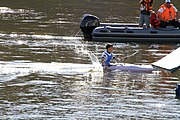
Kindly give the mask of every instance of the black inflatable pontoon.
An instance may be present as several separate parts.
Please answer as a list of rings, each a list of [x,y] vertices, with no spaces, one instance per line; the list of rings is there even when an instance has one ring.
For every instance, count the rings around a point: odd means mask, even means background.
[[[83,33],[85,39],[88,40],[96,41],[101,42],[168,42],[172,43],[174,42],[179,43],[180,41],[180,29],[178,28],[174,28],[173,26],[169,26],[166,28],[157,28],[159,29],[151,28],[142,28],[137,25],[139,24],[127,23],[100,23],[100,22],[99,18],[93,15],[87,14],[85,15],[84,15],[80,25],[80,27]]]

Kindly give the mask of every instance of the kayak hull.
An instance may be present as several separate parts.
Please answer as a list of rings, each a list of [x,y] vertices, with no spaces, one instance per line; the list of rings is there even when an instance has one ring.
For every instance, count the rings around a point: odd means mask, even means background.
[[[128,71],[129,72],[149,72],[156,71],[156,69],[151,66],[153,65],[137,65],[133,64],[121,63],[123,64],[113,65],[108,68],[111,70],[112,70]]]

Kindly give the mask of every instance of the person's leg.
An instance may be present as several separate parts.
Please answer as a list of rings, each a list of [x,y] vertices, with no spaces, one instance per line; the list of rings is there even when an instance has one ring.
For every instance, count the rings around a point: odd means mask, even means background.
[[[149,15],[145,15],[144,17],[145,19],[146,27],[149,28],[150,26],[150,16]]]
[[[180,24],[179,21],[175,21],[175,26],[176,28],[180,28]]]
[[[143,27],[144,21],[144,15],[142,14],[140,14],[139,25],[141,27]]]
[[[178,21],[172,20],[171,23],[175,28],[180,27],[180,25]]]
[[[162,28],[166,28],[167,24],[166,22],[162,21],[160,21],[160,27]]]

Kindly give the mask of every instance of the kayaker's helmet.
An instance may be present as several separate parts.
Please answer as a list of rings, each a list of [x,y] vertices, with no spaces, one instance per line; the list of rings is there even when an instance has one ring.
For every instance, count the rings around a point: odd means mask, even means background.
[[[100,26],[100,23],[99,18],[93,15],[87,14],[83,15],[83,16],[82,20],[80,24],[80,28],[82,31],[85,39],[89,39],[87,40],[91,39],[91,35],[93,31],[95,28]]]
[[[165,0],[165,3],[171,3],[171,0]]]

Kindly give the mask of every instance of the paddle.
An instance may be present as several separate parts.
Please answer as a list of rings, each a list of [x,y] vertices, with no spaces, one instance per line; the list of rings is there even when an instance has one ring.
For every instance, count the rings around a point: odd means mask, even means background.
[[[139,51],[134,52],[133,54],[120,58],[122,59],[116,58],[118,61],[119,62],[120,62],[124,61],[124,59],[131,57],[136,55]],[[124,62],[122,63],[126,64]],[[117,65],[118,65],[118,64],[117,63]]]
[[[133,54],[123,57],[123,59],[125,59],[136,55],[139,51],[134,52]]]

